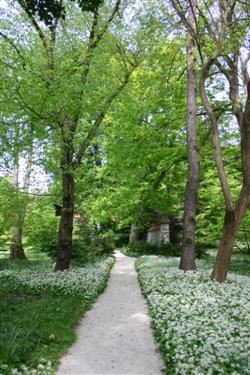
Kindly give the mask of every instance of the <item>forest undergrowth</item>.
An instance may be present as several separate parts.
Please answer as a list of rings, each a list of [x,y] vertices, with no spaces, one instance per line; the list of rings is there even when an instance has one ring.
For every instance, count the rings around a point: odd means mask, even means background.
[[[76,338],[75,327],[80,317],[88,310],[99,294],[103,291],[106,285],[115,258],[109,257],[81,267],[73,267],[67,271],[54,273],[52,267],[52,262],[43,260],[31,261],[15,261],[1,260],[0,265],[0,367],[0,375],[14,374],[31,375],[44,375],[53,374],[59,359]]]
[[[242,268],[245,275],[240,275],[241,270],[239,256],[232,263],[233,269],[238,273],[230,273],[228,280],[222,284],[210,280],[209,262],[203,260],[198,263],[201,268],[197,271],[184,272],[177,269],[178,259],[155,256],[143,256],[136,261],[136,266],[142,291],[147,300],[155,335],[160,347],[166,366],[166,374],[194,375],[199,374],[247,375],[250,371],[249,357],[250,353],[250,339],[249,335],[250,317],[250,267],[246,277],[246,268]]]

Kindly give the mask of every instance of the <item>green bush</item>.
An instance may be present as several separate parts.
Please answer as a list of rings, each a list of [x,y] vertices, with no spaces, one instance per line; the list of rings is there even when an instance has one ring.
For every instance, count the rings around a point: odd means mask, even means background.
[[[216,244],[208,243],[204,243],[198,242],[196,245],[196,257],[200,259],[201,258],[203,258],[207,256],[207,250],[212,249],[216,249],[217,247],[217,245]]]
[[[113,251],[115,247],[115,238],[114,234],[112,230],[98,230],[94,225],[84,222],[77,226],[74,236],[72,247],[72,259],[75,264],[84,264],[92,261],[99,256],[110,255]],[[46,253],[50,257],[55,260],[57,253],[57,243],[54,241],[43,245],[41,251]]]
[[[59,219],[55,216],[54,209],[50,206],[36,206],[36,205],[27,211],[24,228],[25,246],[34,249],[38,251],[43,251],[49,254],[56,246],[57,239],[58,235],[58,225]]]
[[[86,244],[84,240],[85,239],[75,239],[73,242],[72,259],[74,263],[79,264],[84,264],[92,261],[97,257],[105,254],[104,250],[100,247],[96,246],[93,245],[95,244]]]
[[[155,255],[174,256],[180,256],[181,252],[181,245],[179,244],[166,243],[162,243],[158,245],[154,245],[150,244],[143,240],[138,240],[140,241],[135,241],[127,246],[127,247],[123,249],[124,254],[130,256],[135,256],[135,257],[143,255]]]
[[[85,220],[77,224],[74,235],[72,259],[79,263],[83,263],[91,261],[98,256],[109,255],[112,253],[115,247],[115,234],[111,229],[101,228],[94,224],[89,222],[85,218]]]
[[[125,255],[138,257],[142,255],[153,255],[174,256],[181,256],[182,246],[180,243],[162,243],[158,245],[153,245],[143,240],[134,241],[134,242],[130,244],[122,250]],[[217,247],[213,244],[199,243],[196,246],[196,257],[199,258],[206,256],[206,250]]]

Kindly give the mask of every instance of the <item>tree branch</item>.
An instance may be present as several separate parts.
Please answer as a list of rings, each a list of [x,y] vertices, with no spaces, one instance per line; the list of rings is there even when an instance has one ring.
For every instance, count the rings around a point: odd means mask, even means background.
[[[241,134],[241,157],[242,161],[243,177],[243,185],[246,185],[250,195],[250,161],[249,157],[250,153],[250,80],[248,81],[247,90],[247,97],[244,112],[242,117]]]
[[[135,68],[136,67],[132,67],[130,70],[125,72],[125,75],[123,80],[120,85],[112,91],[110,95],[106,100],[98,114],[91,128],[83,141],[80,145],[73,164],[75,170],[81,163],[81,162],[86,150],[89,146],[91,142],[102,122],[111,105],[114,100],[119,94],[127,84],[129,81],[129,79]]]
[[[80,115],[82,103],[82,98],[87,79],[90,69],[93,54],[98,45],[118,11],[120,4],[121,0],[117,0],[111,14],[103,28],[103,30],[97,35],[96,31],[99,15],[99,9],[95,10],[94,13],[93,19],[88,42],[87,50],[85,58],[83,62],[83,68],[80,79],[80,83],[81,89],[78,98],[78,103],[76,107],[76,113],[73,119],[73,124],[72,128],[74,132],[75,131]]]
[[[111,14],[103,28],[103,30],[98,34],[97,38],[98,42],[101,40],[115,16],[118,11],[120,6],[121,0],[117,0],[115,4]]]
[[[34,16],[30,10],[27,3],[26,4],[26,0],[18,0],[18,2],[22,8],[28,16],[33,26],[37,32],[44,48],[47,58],[49,72],[48,82],[48,86],[50,86],[53,80],[54,59],[54,50],[56,38],[56,30],[58,23],[58,17],[56,20],[54,25],[50,26],[51,40],[48,42],[47,38],[42,29],[39,25]],[[62,4],[62,0],[60,0],[61,5]]]
[[[248,52],[247,56],[244,60],[241,55],[240,57],[241,67],[243,82],[244,86],[246,90],[246,95],[247,93],[247,89],[248,83],[250,79],[247,67],[250,60],[250,52]]]
[[[218,174],[223,193],[226,206],[228,211],[234,211],[234,206],[229,185],[227,179],[223,162],[222,157],[219,135],[218,125],[216,115],[209,101],[206,91],[206,78],[208,77],[210,69],[216,62],[221,53],[222,43],[224,39],[225,35],[225,31],[228,23],[231,19],[236,0],[230,0],[226,9],[221,9],[221,20],[218,29],[219,30],[218,35],[214,38],[214,33],[210,34],[211,38],[215,41],[216,45],[215,49],[211,55],[203,65],[202,68],[199,87],[202,103],[206,111],[210,121],[212,127],[213,143],[216,165]]]
[[[48,46],[46,37],[42,30],[38,24],[35,18],[29,9],[27,4],[25,0],[18,0],[18,2],[22,8],[28,16],[33,25],[37,32],[44,47],[47,54],[48,54]]]
[[[24,66],[25,68],[25,64],[24,59],[19,49],[15,44],[10,38],[0,31],[0,36],[2,36],[12,47],[17,52],[19,56],[22,60],[24,62]]]

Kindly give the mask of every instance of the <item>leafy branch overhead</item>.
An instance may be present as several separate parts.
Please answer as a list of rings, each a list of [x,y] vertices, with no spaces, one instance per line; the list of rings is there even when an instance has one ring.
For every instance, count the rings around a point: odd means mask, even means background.
[[[63,0],[19,0],[19,2],[23,7],[29,15],[38,15],[41,21],[43,21],[46,25],[50,27],[54,25],[56,20],[60,18],[65,19],[66,13],[65,5]],[[91,12],[95,12],[102,4],[104,0],[76,0],[83,12],[84,11]],[[76,1],[74,0],[70,0],[71,2]]]

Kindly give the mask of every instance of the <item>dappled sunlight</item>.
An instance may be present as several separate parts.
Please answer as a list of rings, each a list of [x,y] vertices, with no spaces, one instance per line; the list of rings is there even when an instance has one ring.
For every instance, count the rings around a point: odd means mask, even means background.
[[[136,313],[130,316],[130,319],[140,321],[138,322],[146,323],[148,324],[150,320],[149,319],[148,315],[144,312],[140,312]]]
[[[125,275],[126,273],[126,276],[133,275],[133,272],[132,271],[128,271],[125,267],[124,269],[115,270],[114,273],[114,274],[119,275]]]

